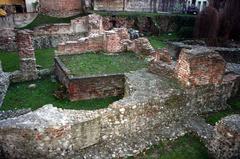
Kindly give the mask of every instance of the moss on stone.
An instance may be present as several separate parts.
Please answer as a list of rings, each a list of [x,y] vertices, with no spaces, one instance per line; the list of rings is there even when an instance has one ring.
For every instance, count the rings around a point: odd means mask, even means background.
[[[186,97],[183,95],[175,95],[173,96],[172,96],[168,99],[167,100],[165,103],[165,107],[166,106],[171,109],[173,109],[181,107],[186,105]]]

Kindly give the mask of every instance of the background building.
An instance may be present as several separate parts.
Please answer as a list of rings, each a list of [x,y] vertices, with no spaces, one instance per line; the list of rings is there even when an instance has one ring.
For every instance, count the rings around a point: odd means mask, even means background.
[[[195,6],[200,10],[198,11],[202,11],[205,7],[207,7],[209,4],[208,0],[188,0],[187,5],[187,7],[191,6]]]
[[[36,4],[37,0],[0,0],[0,5],[8,14],[17,13],[34,12],[36,11],[36,8],[34,4],[35,2]]]
[[[82,10],[82,0],[40,0],[40,11],[45,14],[47,14],[51,16],[53,16],[66,17],[75,15],[79,14]]]

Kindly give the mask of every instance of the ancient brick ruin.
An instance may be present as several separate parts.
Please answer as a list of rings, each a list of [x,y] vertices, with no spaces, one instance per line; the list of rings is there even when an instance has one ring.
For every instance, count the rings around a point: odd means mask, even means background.
[[[22,30],[17,32],[17,37],[18,53],[20,60],[20,71],[15,72],[12,76],[12,81],[23,81],[34,80],[38,78],[38,71],[36,65],[36,61],[35,54],[33,46],[32,35],[33,32],[29,30]]]
[[[227,117],[218,123],[215,128],[196,120],[202,114],[223,110],[228,107],[226,103],[228,99],[236,95],[239,90],[240,82],[240,75],[226,70],[226,62],[215,50],[198,47],[182,49],[178,61],[173,61],[167,50],[154,50],[146,38],[141,38],[130,40],[126,28],[119,28],[108,31],[103,31],[101,23],[102,19],[98,16],[90,15],[98,20],[93,22],[86,17],[75,21],[78,26],[88,24],[83,30],[88,31],[88,36],[77,40],[60,43],[56,52],[57,56],[62,55],[81,54],[88,51],[105,51],[109,53],[119,53],[123,51],[132,51],[141,56],[151,58],[149,68],[119,75],[118,79],[106,76],[92,82],[92,79],[86,78],[79,79],[75,78],[69,81],[68,71],[56,57],[55,72],[61,82],[68,88],[73,100],[81,99],[87,99],[91,94],[81,94],[81,87],[87,87],[94,84],[96,88],[100,82],[104,88],[113,81],[124,87],[121,91],[124,95],[123,99],[115,102],[107,108],[93,111],[75,110],[65,110],[56,108],[51,105],[47,105],[35,111],[29,112],[18,117],[0,120],[0,157],[7,158],[96,158],[121,158],[138,154],[147,148],[163,139],[174,139],[187,133],[194,132],[204,140],[207,148],[217,158],[240,158],[239,148],[240,120],[239,115]],[[21,63],[19,76],[26,81],[37,78],[36,64],[32,44],[31,32],[24,30],[18,32],[18,38],[19,54]],[[101,93],[106,96],[113,94]],[[77,26],[73,30],[79,30]]]
[[[95,20],[94,23],[89,23],[89,36],[87,37],[81,38],[77,41],[69,41],[59,44],[56,53],[57,56],[66,55],[76,54],[80,54],[88,52],[96,52],[103,51],[110,54],[115,53],[119,53],[128,51],[132,51],[139,55],[143,55],[148,56],[154,53],[154,50],[147,38],[139,38],[134,40],[130,40],[127,28],[116,28],[112,30],[108,31],[103,31],[102,24],[102,18],[98,16],[94,16]],[[111,96],[123,95],[124,91],[124,80],[125,76],[122,74],[115,74],[98,76],[88,77],[73,77],[68,69],[64,65],[58,57],[55,57],[55,73],[57,77],[64,85],[67,89],[68,94],[68,98],[73,101],[85,99],[100,98]]]
[[[221,84],[223,79],[223,77],[225,70],[225,62],[223,58],[216,52],[199,47],[200,48],[190,50],[184,49],[181,51],[179,59],[176,68],[176,74],[179,79],[187,86],[192,85],[198,85],[217,84]]]

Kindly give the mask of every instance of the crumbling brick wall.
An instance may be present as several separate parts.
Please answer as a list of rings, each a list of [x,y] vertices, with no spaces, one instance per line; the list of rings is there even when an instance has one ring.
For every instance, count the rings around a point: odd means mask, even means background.
[[[189,86],[213,84],[221,84],[225,70],[225,64],[226,66],[224,59],[217,53],[213,51],[206,48],[200,47],[191,50],[185,49],[182,50],[176,67],[176,74],[179,80],[186,85]]]
[[[20,75],[20,81],[23,80],[33,80],[38,78],[38,72],[36,66],[36,61],[35,54],[33,46],[32,37],[33,32],[29,30],[21,30],[17,32],[17,38],[18,52],[20,60],[20,72],[19,77]]]

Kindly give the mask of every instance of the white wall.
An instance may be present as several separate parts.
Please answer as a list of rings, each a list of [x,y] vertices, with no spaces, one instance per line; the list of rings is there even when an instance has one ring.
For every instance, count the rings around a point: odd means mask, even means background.
[[[206,6],[208,6],[209,5],[208,0],[196,0],[195,6],[197,6],[201,12],[204,8],[204,2],[206,2]],[[188,0],[187,4],[187,8],[190,4],[191,7],[192,3],[192,0]],[[199,4],[200,4],[200,5],[199,6]]]
[[[27,13],[28,12],[35,12],[35,8],[34,10],[32,3],[33,3],[37,1],[39,0],[25,0],[26,4]]]

